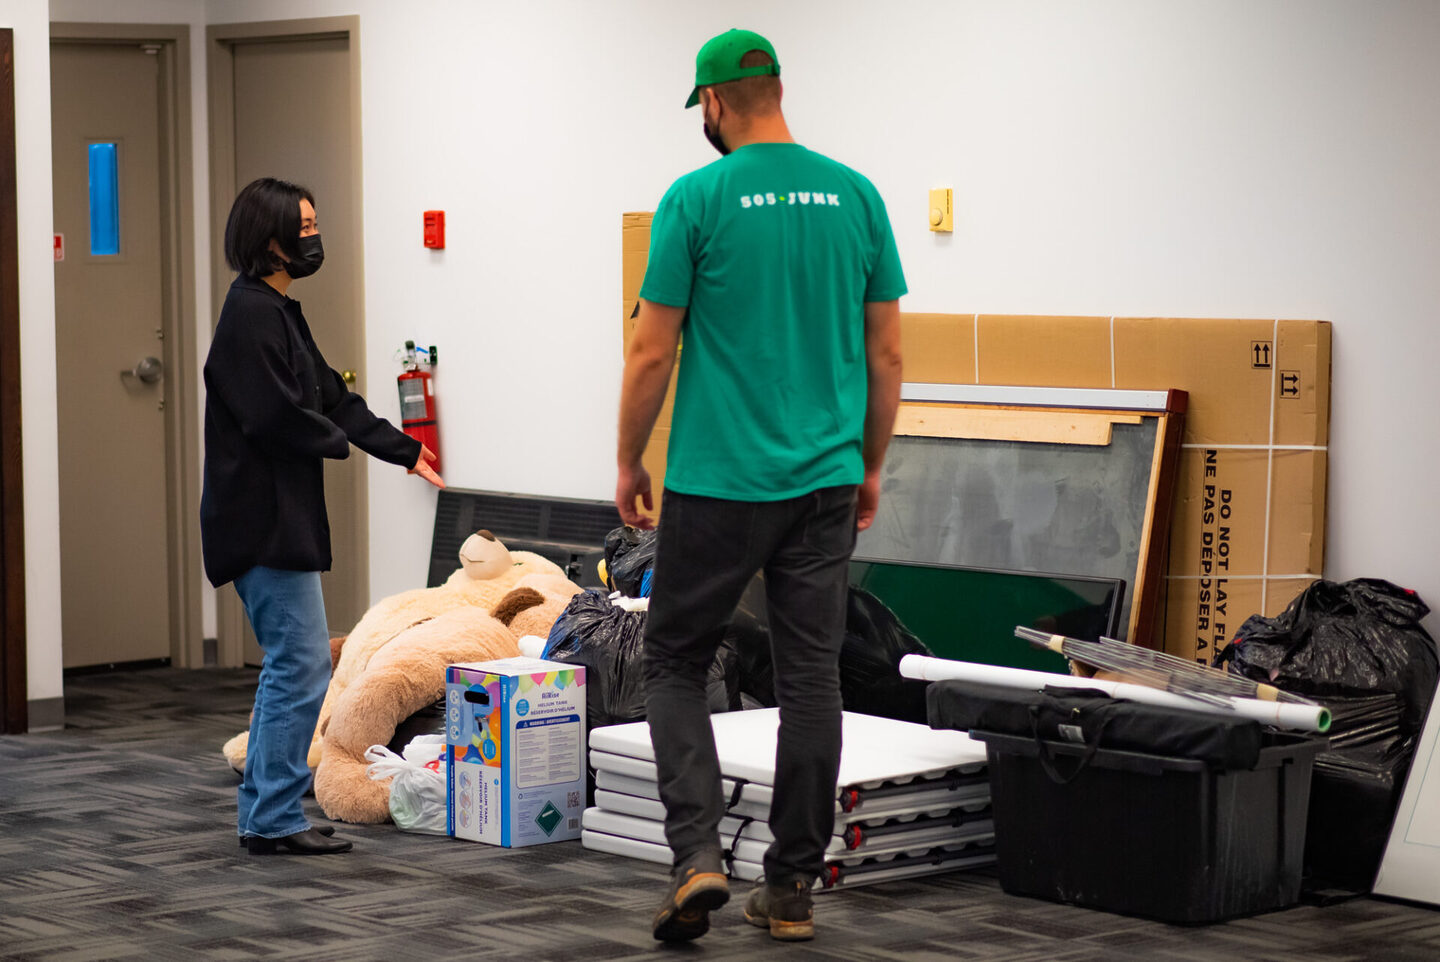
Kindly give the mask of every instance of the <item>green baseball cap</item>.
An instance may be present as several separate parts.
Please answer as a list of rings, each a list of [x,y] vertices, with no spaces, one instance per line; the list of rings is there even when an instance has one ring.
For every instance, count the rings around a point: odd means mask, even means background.
[[[706,42],[697,55],[695,87],[685,105],[687,109],[698,104],[700,87],[736,80],[748,76],[770,75],[780,76],[780,65],[770,42],[758,34],[748,30],[732,29]],[[771,57],[773,63],[749,67],[740,67],[740,59],[751,50],[762,51]]]

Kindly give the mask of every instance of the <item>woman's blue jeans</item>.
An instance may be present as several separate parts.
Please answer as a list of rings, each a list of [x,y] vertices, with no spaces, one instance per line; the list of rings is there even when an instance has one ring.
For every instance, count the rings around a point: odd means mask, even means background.
[[[238,834],[276,839],[309,829],[301,799],[312,783],[307,756],[330,676],[331,664],[328,633],[319,573],[281,570],[257,566],[236,579],[235,584],[256,637],[265,653],[254,704],[243,780],[238,791]]]

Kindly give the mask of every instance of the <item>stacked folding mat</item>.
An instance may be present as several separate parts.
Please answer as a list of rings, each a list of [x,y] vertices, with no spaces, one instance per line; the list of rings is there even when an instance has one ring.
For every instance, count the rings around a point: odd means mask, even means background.
[[[921,725],[847,712],[843,717],[843,749],[836,794],[836,824],[819,890],[918,876],[994,863],[993,831],[985,747],[963,732],[934,730]],[[590,734],[590,763],[596,772],[595,806],[584,812],[582,844],[589,849],[670,865],[673,857],[663,834],[664,809],[660,801],[648,722],[596,728]],[[767,824],[773,791],[778,709],[763,709],[711,715],[728,808],[720,828],[732,876],[749,882],[761,877],[764,853],[773,839]]]

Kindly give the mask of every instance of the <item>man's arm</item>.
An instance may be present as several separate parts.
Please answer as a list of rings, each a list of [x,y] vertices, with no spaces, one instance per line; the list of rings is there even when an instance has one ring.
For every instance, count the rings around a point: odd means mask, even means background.
[[[900,397],[902,378],[899,301],[867,302],[864,306],[865,337],[868,390],[863,440],[864,478],[858,493],[857,528],[864,531],[874,520],[879,498],[879,475],[892,434]]]
[[[663,404],[675,358],[685,309],[641,299],[634,335],[626,358],[622,384],[617,462],[618,476],[615,501],[622,519],[626,524],[645,529],[653,527],[653,521],[636,510],[636,498],[640,499],[646,511],[654,511],[650,476],[640,462],[655,421]]]

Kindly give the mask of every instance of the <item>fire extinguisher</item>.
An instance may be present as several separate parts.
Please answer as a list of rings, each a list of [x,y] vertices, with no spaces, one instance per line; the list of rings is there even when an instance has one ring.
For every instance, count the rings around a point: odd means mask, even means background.
[[[430,466],[440,471],[440,451],[432,373],[426,368],[433,368],[437,362],[436,348],[432,345],[428,351],[416,348],[414,342],[406,340],[402,362],[405,369],[397,376],[402,428],[407,435],[418,440],[437,456]]]

